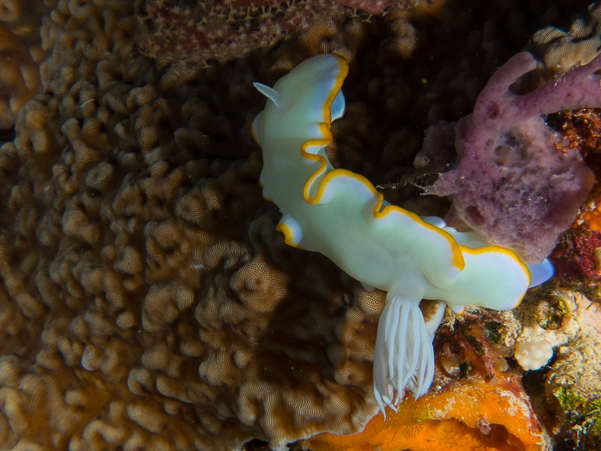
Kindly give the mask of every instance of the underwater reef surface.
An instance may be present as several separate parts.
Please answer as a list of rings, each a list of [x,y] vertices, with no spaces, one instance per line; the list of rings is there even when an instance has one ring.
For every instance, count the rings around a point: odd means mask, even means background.
[[[419,214],[444,216],[450,206],[448,199],[419,195],[437,180],[438,173],[413,166],[428,126],[468,116],[490,76],[513,55],[529,48],[540,63],[514,90],[526,92],[596,57],[600,13],[584,1],[425,1],[376,3],[307,1],[236,1],[196,2],[92,0],[37,1],[25,9],[18,0],[0,1],[0,50],[9,62],[0,71],[0,127],[0,282],[0,449],[103,450],[277,449],[295,441],[295,449],[434,449],[445,441],[460,449],[516,449],[595,450],[601,448],[599,261],[598,186],[594,188],[551,256],[557,276],[527,294],[519,308],[501,313],[470,307],[462,317],[448,311],[434,341],[438,369],[431,392],[417,401],[409,399],[384,423],[376,411],[372,375],[376,329],[386,293],[367,290],[320,254],[290,248],[275,228],[281,213],[260,195],[261,152],[250,135],[251,122],[265,103],[251,82],[273,83],[302,61],[318,53],[334,52],[345,57],[351,69],[343,87],[347,105],[345,116],[332,124],[334,143],[326,149],[332,164],[367,176],[388,201]],[[599,181],[598,110],[582,110],[551,115],[546,122],[569,140],[565,145],[579,150]],[[259,40],[242,36],[246,24]]]

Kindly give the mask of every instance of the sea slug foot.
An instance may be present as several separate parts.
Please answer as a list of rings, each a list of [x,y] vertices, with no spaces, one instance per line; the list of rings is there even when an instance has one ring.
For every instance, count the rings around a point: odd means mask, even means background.
[[[401,295],[389,296],[387,302],[380,319],[377,335],[374,364],[374,394],[381,411],[385,417],[385,405],[389,406],[396,411],[396,407],[402,398],[406,389],[412,392],[416,399],[427,392],[432,382],[434,374],[434,356],[432,344],[418,302]]]

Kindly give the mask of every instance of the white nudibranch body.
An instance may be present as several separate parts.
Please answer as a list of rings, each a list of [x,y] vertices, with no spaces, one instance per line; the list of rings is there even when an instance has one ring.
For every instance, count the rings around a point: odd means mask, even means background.
[[[441,319],[441,314],[435,315],[436,325],[426,324],[418,304],[423,299],[442,300],[458,313],[465,305],[472,304],[500,310],[513,308],[520,302],[531,281],[529,270],[514,253],[505,249],[488,245],[480,240],[447,227],[440,218],[423,218],[384,201],[383,197],[365,177],[343,169],[334,169],[323,150],[332,140],[330,123],[344,114],[344,98],[340,89],[349,69],[343,57],[324,53],[306,60],[278,81],[273,88],[254,83],[258,90],[268,97],[266,107],[253,122],[253,136],[262,148],[264,165],[261,175],[264,197],[276,203],[283,215],[277,229],[283,233],[287,244],[306,250],[321,252],[364,285],[387,291],[386,305],[379,321],[374,362],[374,395],[383,413],[385,403],[395,409],[407,388],[419,397],[429,389],[434,375],[433,333]]]

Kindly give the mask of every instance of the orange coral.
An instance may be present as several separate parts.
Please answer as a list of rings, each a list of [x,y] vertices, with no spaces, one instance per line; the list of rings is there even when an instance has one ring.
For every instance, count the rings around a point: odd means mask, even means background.
[[[453,382],[417,400],[407,399],[400,405],[398,415],[388,408],[386,422],[379,413],[366,427],[362,433],[349,436],[338,436],[326,433],[317,436],[304,443],[313,451],[393,451],[409,448],[413,451],[476,451],[533,451],[545,449],[546,436],[539,427],[527,397],[517,377],[497,373],[497,378],[490,384],[479,378]]]
[[[591,230],[596,231],[601,230],[601,196],[595,200],[596,207],[593,211],[588,212],[584,215],[584,219],[587,224]]]

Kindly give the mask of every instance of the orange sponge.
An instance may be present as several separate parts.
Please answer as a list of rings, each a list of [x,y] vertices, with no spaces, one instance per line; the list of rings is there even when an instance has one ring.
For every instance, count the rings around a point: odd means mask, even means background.
[[[370,421],[362,433],[348,436],[340,436],[324,433],[306,441],[304,445],[313,451],[392,451],[402,449],[414,451],[532,451],[545,449],[548,438],[539,426],[526,395],[518,379],[514,377],[499,374],[489,384],[480,378],[454,382],[437,391],[415,400],[408,398],[400,405],[398,415],[389,409],[386,422],[380,413]]]
[[[595,201],[596,205],[596,208],[590,212],[589,212],[584,215],[584,219],[587,224],[591,230],[597,231],[601,230],[601,196]]]

